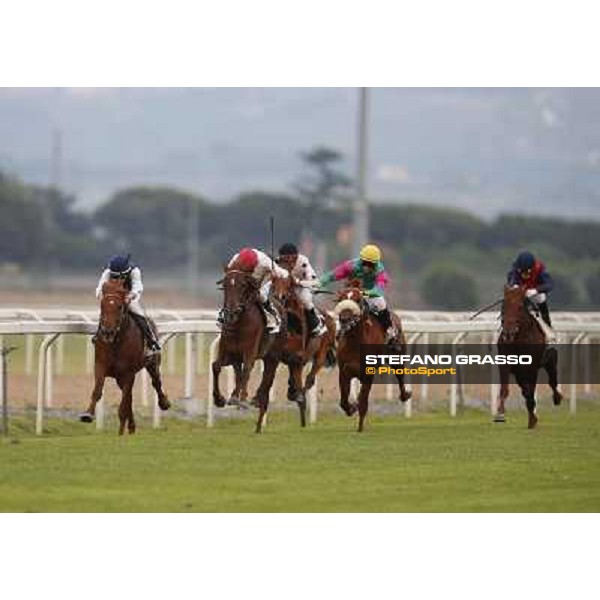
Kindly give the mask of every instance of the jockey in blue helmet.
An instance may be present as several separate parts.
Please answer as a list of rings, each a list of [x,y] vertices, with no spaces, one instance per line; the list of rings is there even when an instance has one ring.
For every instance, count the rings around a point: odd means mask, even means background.
[[[96,298],[101,299],[103,285],[110,279],[119,279],[123,280],[124,287],[128,290],[128,304],[129,312],[140,328],[148,345],[148,355],[160,352],[161,348],[155,334],[154,329],[151,325],[141,304],[141,297],[143,290],[143,286],[141,272],[140,268],[132,263],[129,255],[116,255],[111,258],[108,265],[103,271],[100,277],[96,290]]]
[[[552,290],[554,285],[553,281],[544,264],[539,260],[529,251],[523,251],[519,253],[507,276],[507,284],[519,286],[525,289],[527,298],[534,306],[538,310],[544,321],[549,327],[552,327],[547,300],[547,296]]]

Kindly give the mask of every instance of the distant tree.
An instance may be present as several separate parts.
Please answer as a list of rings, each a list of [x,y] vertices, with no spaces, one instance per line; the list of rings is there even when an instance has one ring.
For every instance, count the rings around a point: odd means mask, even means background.
[[[585,283],[589,299],[591,303],[597,307],[600,307],[600,269],[599,269],[587,278]]]
[[[579,293],[571,278],[568,275],[552,270],[552,276],[554,283],[554,287],[549,297],[549,302],[552,308],[565,309],[571,308],[579,302]]]
[[[438,264],[430,268],[422,280],[421,293],[425,301],[433,308],[454,310],[461,309],[471,309],[477,306],[479,301],[475,279],[466,271],[454,265]]]
[[[301,158],[308,173],[301,177],[293,186],[308,210],[306,217],[307,218],[306,227],[311,234],[316,231],[321,212],[327,208],[338,204],[344,199],[343,192],[349,189],[352,184],[352,180],[340,170],[339,165],[344,159],[343,154],[336,150],[325,146],[318,146],[300,154]],[[321,233],[319,229],[316,233]]]

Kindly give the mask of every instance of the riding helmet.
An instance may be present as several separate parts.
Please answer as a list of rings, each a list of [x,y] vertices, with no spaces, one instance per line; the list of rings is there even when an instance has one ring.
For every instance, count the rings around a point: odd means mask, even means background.
[[[371,263],[378,263],[381,259],[381,251],[377,246],[372,244],[368,244],[363,247],[360,252],[360,257],[363,261]]]
[[[535,257],[531,252],[527,251],[522,251],[517,257],[515,264],[516,268],[520,271],[528,270],[532,269],[535,263]]]
[[[109,269],[112,275],[117,276],[122,276],[128,274],[132,269],[130,262],[130,254],[126,255],[128,256],[118,255],[112,257],[109,263]]]
[[[298,255],[298,248],[292,243],[285,243],[280,247],[279,252],[279,256],[293,256]]]

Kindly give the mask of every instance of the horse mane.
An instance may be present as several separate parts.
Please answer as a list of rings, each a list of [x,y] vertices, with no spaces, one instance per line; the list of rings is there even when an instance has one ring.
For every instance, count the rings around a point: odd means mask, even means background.
[[[122,280],[118,279],[110,279],[104,283],[102,289],[103,294],[113,294],[124,293],[127,291],[124,286]]]

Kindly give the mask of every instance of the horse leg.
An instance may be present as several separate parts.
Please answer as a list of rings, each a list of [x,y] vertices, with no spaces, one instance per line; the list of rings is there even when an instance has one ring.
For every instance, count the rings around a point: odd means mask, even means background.
[[[118,376],[116,379],[118,385],[122,393],[118,411],[119,419],[119,432],[118,432],[120,436],[124,434],[125,427],[128,421],[130,408],[127,406],[126,378],[122,376]]]
[[[317,374],[325,364],[327,359],[327,353],[329,349],[329,344],[325,343],[322,343],[313,358],[311,369],[306,379],[304,387],[304,394],[314,386]]]
[[[303,365],[298,362],[289,365],[288,367],[290,372],[290,379],[292,383],[294,392],[292,400],[297,402],[299,408],[301,427],[306,427],[306,397],[302,387],[302,377]]]
[[[91,397],[90,403],[86,411],[79,416],[79,420],[82,422],[90,423],[94,421],[96,406],[102,396],[103,389],[106,375],[103,367],[95,366],[95,382]]]
[[[341,366],[339,372],[339,384],[341,397],[340,402],[340,406],[347,416],[352,416],[356,411],[358,407],[354,404],[349,402],[350,389],[352,378]]]
[[[264,416],[268,410],[269,400],[269,393],[274,380],[278,364],[278,360],[273,358],[265,358],[263,359],[264,365],[264,369],[261,383],[257,391],[256,398],[258,402],[259,412],[257,420],[255,432],[259,435],[262,431],[262,427]]]
[[[558,355],[556,348],[546,349],[546,360],[544,366],[549,378],[549,384],[553,392],[553,402],[556,406],[560,405],[563,399],[563,394],[558,388]]]
[[[509,386],[510,370],[504,366],[500,366],[499,369],[500,383],[500,387],[496,412],[493,418],[494,422],[505,422],[505,401],[509,394]]]
[[[233,367],[235,375],[235,387],[229,400],[228,399],[228,404],[236,405],[239,404],[240,394],[241,396],[242,376],[242,363],[238,362],[234,362]]]
[[[249,381],[256,359],[257,353],[253,351],[252,353],[248,353],[243,356],[243,361],[240,385],[239,401],[240,405],[245,404],[248,396],[248,387]]]
[[[358,432],[363,432],[364,428],[364,421],[368,411],[368,400],[373,381],[372,376],[362,381],[358,399],[358,407],[359,417]]]
[[[135,433],[136,429],[136,425],[134,417],[133,408],[133,388],[135,380],[135,373],[133,373],[125,379],[123,394],[127,411],[127,421],[128,433],[131,434]]]
[[[171,404],[162,388],[162,382],[160,372],[160,366],[158,360],[151,360],[145,367],[151,378],[152,385],[156,392],[158,397],[158,405],[161,410],[167,410],[170,408]],[[160,356],[154,354],[152,358]]]
[[[516,375],[517,382],[521,390],[521,392],[526,402],[526,406],[528,413],[528,429],[532,429],[536,427],[538,420],[536,412],[536,405],[535,394],[537,375],[537,371],[532,375],[525,376],[519,371]]]
[[[223,364],[223,360],[220,354],[217,358],[212,364],[213,388],[213,401],[216,406],[221,408],[226,406],[226,401],[224,397],[221,393],[219,387],[219,378]]]
[[[396,375],[398,382],[400,393],[399,400],[403,403],[407,402],[412,396],[412,391],[406,388],[404,381],[404,375]]]

